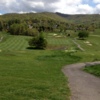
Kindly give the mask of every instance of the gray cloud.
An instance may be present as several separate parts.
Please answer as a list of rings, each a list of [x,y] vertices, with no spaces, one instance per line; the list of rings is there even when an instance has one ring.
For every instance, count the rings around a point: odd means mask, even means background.
[[[97,4],[94,11],[95,14],[100,14],[100,4]]]
[[[19,11],[24,12],[32,12],[30,11],[39,12],[48,11],[52,12],[55,11],[56,7],[52,6],[53,3],[59,2],[59,0],[4,0],[4,2],[0,1],[0,12],[5,12],[3,13],[8,12],[8,13],[11,12],[21,12]]]
[[[50,12],[54,12],[56,11],[69,14],[85,14],[89,13],[87,14],[96,13],[100,13],[100,5],[99,5],[100,3],[99,2],[100,0],[92,0],[92,1],[96,2],[94,4],[95,6],[90,5],[91,0],[78,0],[74,0],[74,3],[73,0],[0,0],[0,13],[8,13],[19,12],[17,13],[24,12],[22,13],[27,12],[42,12],[46,11]],[[86,4],[83,4],[84,3]]]
[[[61,0],[25,0],[23,1],[28,1],[39,2],[50,3],[54,3],[59,1]]]
[[[56,7],[53,7],[51,4],[56,2],[60,0],[54,0],[56,1],[52,0],[23,0],[25,1],[20,1],[19,4],[20,5],[19,9],[23,10],[21,11],[27,11],[25,12],[30,11],[40,12],[47,11],[55,11]],[[33,4],[32,5],[32,3],[33,3]],[[20,7],[21,7],[21,8],[20,9]]]

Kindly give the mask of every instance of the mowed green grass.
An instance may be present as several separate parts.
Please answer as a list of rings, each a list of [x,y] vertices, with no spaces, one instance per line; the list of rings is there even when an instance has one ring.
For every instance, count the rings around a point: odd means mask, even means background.
[[[68,86],[68,82],[65,77],[61,70],[62,69],[64,65],[74,63],[80,60],[81,58],[70,54],[60,50],[30,50],[26,49],[28,46],[28,39],[31,37],[17,36],[9,36],[3,40],[0,44],[0,49],[2,50],[0,53],[0,100],[69,100],[70,91],[69,90]]]
[[[22,36],[17,36],[7,35],[7,36],[3,38],[3,40],[0,44],[0,50],[5,51],[12,51],[16,50],[17,51],[22,50],[26,50],[28,46],[28,41],[30,37]]]
[[[89,51],[91,52],[100,51],[100,44],[99,46],[100,41],[100,37],[92,36],[90,36],[90,37],[84,40],[77,40],[77,41],[81,46],[81,47],[85,49],[86,52]],[[85,43],[88,42],[90,43]],[[100,35],[99,34],[99,36],[100,36]],[[92,45],[89,45],[90,44]]]
[[[76,40],[77,43],[81,45],[80,46],[86,51],[82,52],[76,52],[75,55],[82,57],[82,61],[81,59],[82,62],[95,61],[99,61],[100,59],[100,44],[99,46],[100,42],[100,36],[99,38],[100,34],[97,38],[97,36],[90,36],[85,40]],[[93,45],[89,45],[88,43],[85,42],[91,42],[89,43]]]
[[[100,65],[95,65],[93,66],[85,67],[84,70],[85,71],[97,76],[100,77]]]
[[[100,35],[100,29],[96,29],[93,33],[93,35]]]
[[[5,51],[14,51],[27,50],[28,46],[29,48],[28,42],[31,37],[23,36],[18,36],[6,35],[8,36],[4,37],[2,42],[0,42],[0,50]],[[61,50],[70,49],[68,50],[73,49],[77,49],[76,45],[72,42],[72,39],[67,37],[67,38],[62,36],[60,37],[55,37],[53,36],[49,37],[50,36],[46,37],[48,43],[47,48],[47,49],[52,50]]]
[[[83,40],[79,40],[77,39],[76,41],[79,45],[80,43],[80,45],[85,51],[83,52],[79,51],[72,54],[75,55],[76,55],[82,58],[79,62],[81,61],[82,62],[90,62],[88,61],[92,62],[96,61],[100,61],[100,32],[99,34],[100,30],[95,30],[97,31],[92,34],[90,34],[90,35],[87,39]],[[94,65],[96,66],[85,67],[84,71],[85,69],[85,71],[100,77],[100,65]]]
[[[74,50],[77,49],[76,45],[72,42],[72,38],[68,37],[66,37],[63,35],[58,34],[55,36],[54,37],[53,33],[49,34],[48,34],[47,38],[46,36],[48,43],[48,49],[59,50],[67,50],[65,49],[69,50],[73,50],[72,49]]]

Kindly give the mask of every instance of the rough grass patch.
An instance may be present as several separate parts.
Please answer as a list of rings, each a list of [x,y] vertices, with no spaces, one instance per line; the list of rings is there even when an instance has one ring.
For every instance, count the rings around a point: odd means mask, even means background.
[[[100,77],[100,65],[92,65],[94,66],[89,66],[88,68],[88,66],[84,68],[84,72],[85,71],[89,73],[93,74],[99,77]]]

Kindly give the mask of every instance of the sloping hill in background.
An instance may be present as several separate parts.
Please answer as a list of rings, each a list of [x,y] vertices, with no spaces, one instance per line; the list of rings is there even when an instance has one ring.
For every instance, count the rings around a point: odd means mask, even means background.
[[[15,34],[17,33],[27,35],[32,35],[33,33],[37,33],[42,31],[43,32],[66,32],[66,30],[72,30],[76,31],[83,30],[87,30],[92,32],[96,30],[94,29],[100,29],[100,16],[99,14],[87,15],[88,14],[84,15],[71,15],[59,13],[46,12],[42,12],[40,13],[32,13],[20,14],[14,13],[1,15],[0,18],[0,31],[4,30],[10,33],[18,35],[19,34]],[[26,25],[26,28],[24,29],[20,27],[25,27]],[[17,30],[18,28],[18,33],[17,31],[15,32],[14,30]],[[19,30],[22,29],[23,31],[23,32]],[[33,30],[30,29],[34,28],[33,29]]]
[[[11,13],[5,14],[0,16],[0,19],[5,19],[10,20],[8,19],[14,18],[12,19],[20,18],[24,20],[25,19],[32,19],[30,18],[43,19],[41,20],[45,19],[49,19],[50,20],[51,19],[52,20],[64,22],[68,22],[68,20],[65,20],[67,19],[60,16],[55,13],[46,12],[42,12],[40,13],[29,13],[23,14]]]
[[[0,19],[6,19],[17,18],[28,19],[32,18],[41,19],[48,19],[64,22],[70,22],[78,24],[81,23],[96,23],[100,22],[100,15],[98,14],[93,14],[87,15],[89,14],[82,14],[84,15],[80,14],[72,15],[60,13],[58,12],[54,13],[50,12],[43,12],[39,13],[28,13],[24,14],[10,13],[2,15],[0,15]]]
[[[84,23],[84,24],[91,23],[100,23],[100,15],[98,14],[93,14],[87,15],[89,14],[85,14],[81,15],[83,14],[71,15],[59,13],[57,12],[56,14],[66,19],[71,21],[72,22],[77,23],[75,24]]]

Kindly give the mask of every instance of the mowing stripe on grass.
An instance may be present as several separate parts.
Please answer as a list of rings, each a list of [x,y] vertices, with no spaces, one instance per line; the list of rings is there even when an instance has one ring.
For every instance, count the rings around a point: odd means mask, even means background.
[[[28,41],[26,40],[30,37],[22,36],[8,36],[8,38],[6,39],[7,40],[1,43],[0,44],[0,49],[5,51],[6,50],[26,50],[26,49],[28,46]]]

